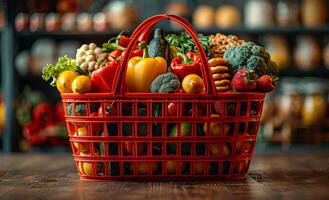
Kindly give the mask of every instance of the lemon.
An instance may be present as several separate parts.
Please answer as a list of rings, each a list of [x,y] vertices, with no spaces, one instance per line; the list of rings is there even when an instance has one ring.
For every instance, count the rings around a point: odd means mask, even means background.
[[[84,75],[79,75],[73,80],[72,85],[72,91],[75,93],[86,93],[90,92],[92,88],[92,84],[91,80],[88,76]]]
[[[63,71],[65,72],[61,72],[57,78],[56,83],[57,89],[58,89],[60,93],[72,93],[72,83],[74,79],[78,76],[78,73],[71,71]]]
[[[73,143],[76,148],[79,149],[80,152],[88,152],[89,150],[89,143],[83,143],[75,142]],[[77,136],[85,136],[89,135],[87,133],[87,128],[85,127],[80,127],[74,135]]]

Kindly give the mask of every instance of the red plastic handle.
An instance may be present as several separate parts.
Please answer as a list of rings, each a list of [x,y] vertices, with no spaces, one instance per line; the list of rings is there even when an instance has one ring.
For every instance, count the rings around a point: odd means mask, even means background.
[[[135,30],[131,37],[131,41],[126,49],[128,53],[123,57],[122,63],[120,68],[117,72],[114,80],[114,84],[112,86],[112,91],[114,91],[114,94],[119,94],[124,95],[123,88],[124,82],[126,74],[128,63],[129,58],[132,51],[137,42],[138,38],[146,29],[150,29],[154,27],[158,23],[164,20],[171,20],[182,26],[185,30],[191,37],[195,43],[200,55],[202,65],[201,70],[208,96],[209,95],[217,95],[216,89],[213,80],[212,82],[212,77],[210,69],[208,63],[206,55],[200,42],[199,42],[197,34],[193,27],[184,19],[178,16],[174,15],[166,14],[161,15],[156,15],[146,20],[139,25]]]

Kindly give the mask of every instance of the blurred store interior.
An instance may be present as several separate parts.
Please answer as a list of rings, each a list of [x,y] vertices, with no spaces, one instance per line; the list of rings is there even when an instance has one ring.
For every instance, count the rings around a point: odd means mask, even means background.
[[[62,55],[75,56],[75,50],[84,42],[93,41],[100,44],[123,30],[130,32],[144,19],[157,13],[170,13],[180,15],[191,21],[199,32],[208,35],[219,33],[236,35],[240,38],[254,41],[265,46],[280,68],[280,83],[277,89],[268,95],[262,118],[262,125],[259,131],[256,150],[260,152],[285,151],[324,151],[329,150],[329,6],[329,0],[171,0],[20,0],[0,0],[1,58],[0,113],[0,152],[70,152],[59,94],[56,89],[49,87],[41,77],[42,67],[49,63],[55,63],[57,57]],[[41,129],[32,122],[37,114],[45,110],[51,112],[54,120]],[[182,30],[174,24],[167,22],[161,24],[167,33],[176,33]],[[31,137],[37,131],[38,137]],[[44,140],[45,136],[51,139]]]

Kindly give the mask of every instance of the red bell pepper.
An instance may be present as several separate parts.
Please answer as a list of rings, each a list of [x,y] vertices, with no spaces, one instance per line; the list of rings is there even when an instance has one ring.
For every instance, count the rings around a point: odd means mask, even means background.
[[[123,51],[121,50],[116,50],[112,51],[109,55],[111,57],[115,59],[116,59],[121,56],[121,55]],[[110,60],[112,59],[107,59]]]
[[[137,56],[140,57],[144,56],[143,55],[143,49],[138,49],[133,51],[132,51],[130,55],[129,59]],[[121,59],[127,54],[127,50],[123,51],[121,55]]]
[[[47,103],[42,103],[38,105],[33,109],[33,121],[41,126],[43,126],[53,122],[53,110],[51,105]]]
[[[124,35],[120,34],[118,37],[118,41],[117,44],[121,46],[126,48],[129,44],[131,40],[132,39]]]
[[[97,92],[111,92],[112,88],[112,86],[115,74],[116,74],[116,70],[120,67],[121,63],[119,61],[115,60],[113,60],[106,66],[94,71],[93,72],[91,78],[92,84],[96,91]]]
[[[179,53],[177,54],[178,56],[174,58],[171,62],[170,67],[170,71],[175,74],[182,80],[184,79],[184,77],[190,74],[196,74],[200,76],[202,75],[201,72],[200,68],[201,66],[201,61],[200,56],[193,52],[189,52],[184,55],[185,54]]]
[[[33,145],[42,144],[46,142],[46,136],[42,135],[39,134],[40,128],[40,126],[34,122],[31,122],[27,124],[23,127],[23,134],[26,139],[29,143]]]

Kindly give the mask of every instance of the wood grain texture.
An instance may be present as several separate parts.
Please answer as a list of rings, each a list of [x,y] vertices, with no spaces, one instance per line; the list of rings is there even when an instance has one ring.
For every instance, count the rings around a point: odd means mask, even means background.
[[[226,181],[186,182],[160,181],[158,182],[92,182],[80,181],[73,163],[72,156],[68,155],[26,154],[18,154],[14,155],[0,155],[0,199],[111,199],[201,199],[205,200],[210,199],[271,199],[275,200],[282,199],[329,199],[329,154],[276,154],[256,155],[252,164],[249,176],[247,180],[230,182]]]

